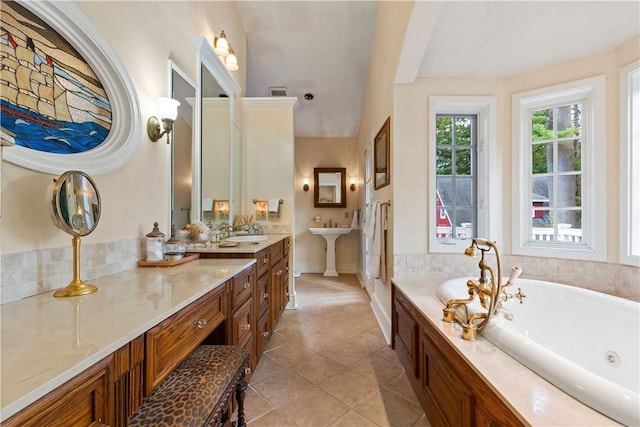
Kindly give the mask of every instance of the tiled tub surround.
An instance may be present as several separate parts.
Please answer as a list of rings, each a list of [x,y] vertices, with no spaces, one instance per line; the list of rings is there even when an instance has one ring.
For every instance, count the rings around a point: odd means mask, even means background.
[[[507,274],[513,265],[519,265],[523,269],[522,277],[571,285],[636,301],[640,301],[640,269],[636,267],[609,263],[523,256],[502,255],[503,272]],[[475,276],[479,274],[478,264],[479,260],[467,257],[461,254],[394,254],[394,277],[411,276],[417,274],[442,273],[448,278]],[[495,267],[495,257],[488,253],[488,262]]]
[[[50,292],[2,305],[1,341],[1,406],[0,419],[4,420],[110,354],[122,346],[231,278],[237,273],[254,264],[256,260],[242,259],[209,259],[193,261],[184,265],[170,268],[139,268],[91,280],[99,288],[98,292],[75,298],[54,298]]]
[[[447,274],[433,274],[423,278],[392,279],[393,282],[421,313],[442,335],[455,349],[492,387],[509,407],[519,414],[519,418],[527,425],[542,426],[610,426],[619,424],[588,407],[554,386],[525,367],[480,335],[475,343],[461,339],[461,328],[456,324],[445,323],[442,319],[443,304],[436,295],[437,287],[447,278]]]

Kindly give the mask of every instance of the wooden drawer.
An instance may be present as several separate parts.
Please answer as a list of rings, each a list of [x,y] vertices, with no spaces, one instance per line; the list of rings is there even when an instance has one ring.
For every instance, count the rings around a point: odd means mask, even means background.
[[[268,287],[269,279],[269,275],[264,275],[257,280],[257,289],[255,298],[256,298],[258,302],[257,311],[256,317],[260,317],[268,310],[269,306],[269,291]]]
[[[269,271],[271,264],[270,252],[270,248],[267,248],[260,251],[255,255],[256,261],[256,275],[258,278],[262,276]]]
[[[253,275],[254,269],[250,268],[240,273],[232,278],[231,295],[231,309],[234,310],[247,300],[251,295],[253,286],[252,285],[254,280]]]
[[[261,355],[264,350],[265,346],[269,340],[269,336],[270,334],[268,324],[269,317],[267,313],[264,313],[257,323],[256,328],[256,343],[257,354]]]
[[[271,263],[272,265],[279,261],[283,256],[283,241],[274,244],[270,247]]]
[[[232,314],[232,343],[235,345],[244,346],[247,340],[251,338],[251,300],[248,300]]]
[[[185,308],[166,319],[146,333],[146,364],[145,395],[147,395],[219,325],[225,320],[227,310],[226,299],[226,285],[221,285]]]

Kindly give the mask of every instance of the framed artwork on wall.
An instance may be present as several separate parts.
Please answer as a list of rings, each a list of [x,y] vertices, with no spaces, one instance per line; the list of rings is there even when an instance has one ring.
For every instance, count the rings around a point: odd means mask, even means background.
[[[374,189],[376,190],[389,185],[390,181],[390,117],[388,117],[374,139]]]
[[[17,144],[5,153],[5,160],[30,169],[55,174],[71,169],[83,170],[91,175],[110,172],[124,165],[134,153],[140,138],[141,122],[137,96],[132,82],[119,58],[79,8],[71,2],[44,1],[40,2],[5,1],[0,20],[0,53],[3,65],[0,80],[1,132],[13,138]]]

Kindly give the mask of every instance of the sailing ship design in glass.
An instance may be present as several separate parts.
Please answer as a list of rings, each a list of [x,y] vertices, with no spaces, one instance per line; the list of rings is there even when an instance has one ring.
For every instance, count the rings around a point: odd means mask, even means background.
[[[112,118],[111,105],[101,82],[90,66],[68,42],[50,26],[26,8],[13,1],[3,1],[0,32],[0,48],[1,70],[0,81],[1,115],[1,131],[14,137],[17,146],[50,153],[63,154],[81,153],[96,148],[106,139],[111,128]]]

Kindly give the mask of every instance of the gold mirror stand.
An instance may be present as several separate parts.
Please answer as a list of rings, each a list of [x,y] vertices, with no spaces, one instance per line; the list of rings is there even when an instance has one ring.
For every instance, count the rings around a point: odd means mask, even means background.
[[[72,240],[73,252],[73,266],[74,264],[73,278],[67,287],[54,291],[54,297],[68,297],[84,295],[98,291],[96,286],[84,283],[80,278],[80,238],[77,236],[73,236]]]

